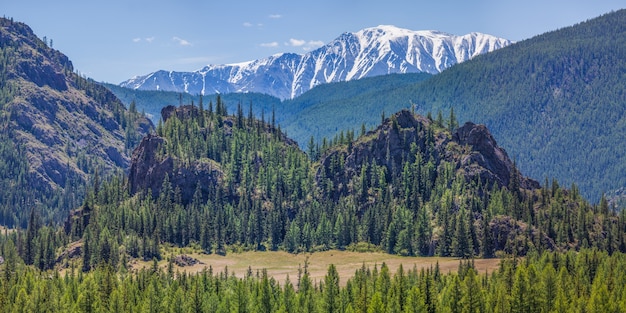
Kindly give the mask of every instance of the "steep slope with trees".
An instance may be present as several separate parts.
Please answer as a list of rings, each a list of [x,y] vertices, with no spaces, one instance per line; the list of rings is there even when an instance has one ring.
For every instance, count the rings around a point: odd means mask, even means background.
[[[0,224],[9,226],[24,225],[30,211],[37,208],[42,217],[60,219],[69,209],[80,205],[84,192],[84,184],[99,175],[103,177],[129,166],[129,154],[135,146],[153,127],[150,121],[133,109],[129,110],[107,89],[73,72],[73,66],[67,57],[38,38],[27,25],[4,18],[0,20],[0,94],[0,115],[2,167],[0,174]]]
[[[521,169],[534,178],[554,177],[565,184],[577,183],[586,197],[598,201],[602,192],[626,186],[626,150],[621,143],[626,129],[626,97],[623,74],[626,70],[626,10],[621,10],[577,25],[559,30],[519,43],[512,49],[504,50],[450,70],[440,77],[435,77],[413,92],[412,99],[437,99],[431,103],[433,111],[440,109],[446,111],[453,106],[458,116],[487,124],[501,140],[505,147],[510,147]]]

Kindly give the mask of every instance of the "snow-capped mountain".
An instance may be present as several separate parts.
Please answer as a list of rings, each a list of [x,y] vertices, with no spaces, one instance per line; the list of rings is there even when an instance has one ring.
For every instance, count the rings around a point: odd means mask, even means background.
[[[511,41],[480,33],[472,33],[460,36],[434,31],[414,31],[391,26],[384,25],[376,27],[367,28],[354,33],[345,33],[326,45],[303,55],[291,53],[278,54],[267,58],[242,63],[222,65],[209,65],[195,72],[177,72],[160,70],[144,76],[138,76],[121,83],[122,87],[146,90],[163,90],[201,94],[240,92],[257,92],[269,94],[282,99],[293,98],[320,84],[349,80],[394,73],[424,72],[435,74],[453,65],[467,60],[477,55],[492,51],[510,45]]]

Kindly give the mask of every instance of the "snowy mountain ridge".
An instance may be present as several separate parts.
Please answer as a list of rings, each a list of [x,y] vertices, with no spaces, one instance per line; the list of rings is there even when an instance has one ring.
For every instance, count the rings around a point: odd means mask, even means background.
[[[394,73],[408,73],[423,72],[435,74],[455,64],[509,45],[512,41],[481,33],[471,33],[459,36],[437,31],[414,31],[389,25],[381,25],[351,33],[345,33],[329,43],[306,54],[284,53],[257,60],[232,64],[216,65],[209,65],[197,71],[191,72],[158,71],[142,76],[137,76],[121,83],[122,87],[145,90],[161,90],[202,94],[241,92],[257,92],[269,94],[282,99],[293,98],[320,84],[350,80]]]

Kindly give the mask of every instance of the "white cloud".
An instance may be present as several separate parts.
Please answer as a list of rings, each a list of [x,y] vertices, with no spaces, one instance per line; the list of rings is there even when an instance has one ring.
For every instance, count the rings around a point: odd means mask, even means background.
[[[311,40],[309,41],[291,38],[289,41],[285,43],[286,46],[299,47],[303,49],[301,50],[308,51],[309,51],[320,47],[324,45],[324,42],[315,40]]]
[[[260,45],[261,47],[270,48],[278,47],[278,42],[270,42],[268,43],[261,43]]]
[[[188,41],[186,40],[175,36],[171,39],[175,41],[180,45],[183,46],[192,46],[192,44]]]
[[[269,15],[269,18],[274,19],[278,19],[282,18],[282,15],[280,14],[273,14]]]
[[[134,43],[138,43],[144,41],[150,43],[152,43],[155,39],[154,35],[153,37],[142,38],[138,37],[132,39],[132,40]]]
[[[298,47],[302,46],[306,44],[306,41],[304,40],[300,40],[292,38],[291,38],[287,44],[286,42],[286,45],[291,46]]]
[[[324,44],[324,42],[322,41],[309,41],[304,49],[308,51],[309,50],[315,49],[323,46]]]
[[[251,28],[256,26],[257,28],[261,28],[265,25],[261,23],[256,23],[256,24],[249,22],[244,22],[242,25],[242,26],[247,28]]]

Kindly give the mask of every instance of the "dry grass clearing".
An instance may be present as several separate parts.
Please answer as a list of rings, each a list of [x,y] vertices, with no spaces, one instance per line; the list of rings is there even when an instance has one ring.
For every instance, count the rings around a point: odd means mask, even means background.
[[[175,270],[190,273],[196,273],[211,266],[214,272],[223,272],[227,267],[229,274],[233,273],[238,277],[243,277],[250,267],[254,273],[263,269],[267,269],[268,275],[282,284],[288,275],[292,283],[296,281],[299,267],[303,267],[308,257],[309,272],[312,279],[318,282],[323,280],[329,265],[334,263],[340,275],[340,282],[343,286],[347,280],[354,275],[355,271],[364,265],[373,269],[376,264],[379,268],[383,262],[390,268],[391,273],[395,273],[401,264],[406,271],[415,267],[419,269],[434,267],[438,261],[441,272],[445,273],[458,271],[459,259],[455,258],[431,257],[405,257],[373,252],[365,253],[333,250],[323,252],[292,254],[280,251],[231,253],[224,256],[214,254],[210,255],[195,253],[186,254],[204,263],[192,266],[184,267],[175,266]],[[492,272],[498,268],[500,259],[475,259],[475,267],[481,273]],[[152,266],[151,262],[138,262],[132,265],[134,269]],[[158,264],[162,267],[167,267],[167,261],[163,260]]]

